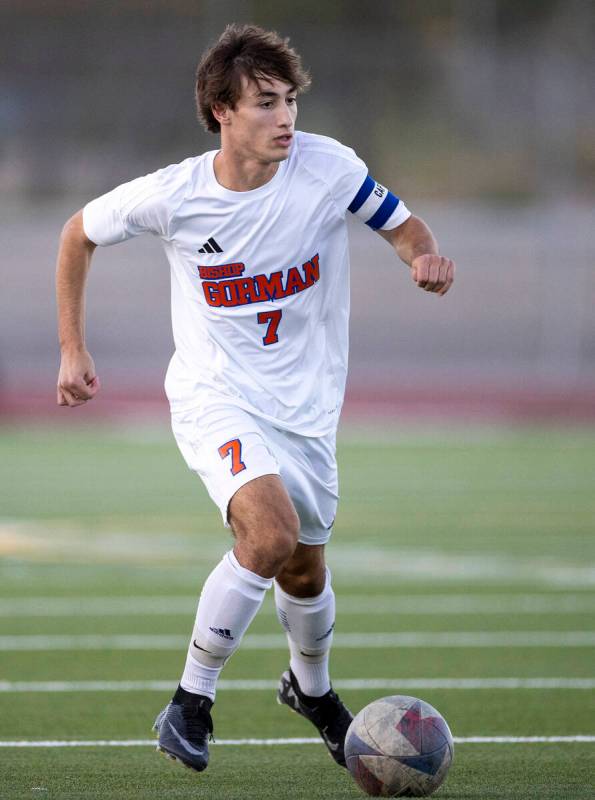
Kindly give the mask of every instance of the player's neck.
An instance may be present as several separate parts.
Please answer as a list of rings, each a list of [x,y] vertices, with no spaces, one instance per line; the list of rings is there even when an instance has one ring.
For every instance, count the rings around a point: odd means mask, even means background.
[[[230,149],[222,149],[216,155],[213,166],[217,182],[225,188],[237,192],[249,191],[260,187],[269,182],[275,175],[279,166],[278,162],[266,163],[253,158],[241,157]]]

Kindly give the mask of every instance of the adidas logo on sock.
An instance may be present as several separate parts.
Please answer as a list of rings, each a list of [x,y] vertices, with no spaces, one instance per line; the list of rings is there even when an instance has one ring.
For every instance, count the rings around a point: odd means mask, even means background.
[[[232,640],[235,638],[231,635],[231,631],[228,629],[224,629],[220,628],[210,627],[209,630],[221,637],[228,640]]]
[[[286,611],[277,608],[278,618],[284,628],[287,632],[291,631]]]
[[[200,253],[222,253],[223,251],[217,242],[216,242],[212,236],[208,241],[204,243],[202,247],[197,251]]]

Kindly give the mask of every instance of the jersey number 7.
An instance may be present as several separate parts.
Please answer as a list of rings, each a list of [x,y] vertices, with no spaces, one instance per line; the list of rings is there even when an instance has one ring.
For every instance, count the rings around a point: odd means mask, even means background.
[[[241,457],[242,453],[242,447],[240,439],[232,439],[219,447],[218,452],[221,458],[224,459],[231,455],[231,466],[230,470],[232,475],[235,475],[247,468]]]
[[[277,331],[282,315],[282,310],[274,310],[272,311],[265,311],[258,313],[257,318],[258,324],[268,324],[266,333],[262,340],[265,346],[279,342]]]

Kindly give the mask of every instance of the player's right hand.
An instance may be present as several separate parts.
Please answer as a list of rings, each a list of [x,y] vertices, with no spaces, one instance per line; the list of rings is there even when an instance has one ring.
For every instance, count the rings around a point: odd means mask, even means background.
[[[92,399],[100,388],[100,382],[95,370],[93,359],[87,351],[63,352],[58,379],[57,390],[57,405],[73,407],[81,405]]]

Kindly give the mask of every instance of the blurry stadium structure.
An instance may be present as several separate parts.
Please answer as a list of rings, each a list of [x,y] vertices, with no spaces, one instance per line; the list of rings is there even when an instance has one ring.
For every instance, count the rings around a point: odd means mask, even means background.
[[[458,262],[458,281],[445,299],[417,291],[382,239],[355,224],[352,231],[353,298],[349,408],[392,412],[435,411],[439,403],[468,416],[557,416],[567,419],[595,419],[595,81],[595,5],[588,0],[401,0],[377,0],[362,14],[360,1],[293,2],[273,1],[185,0],[98,2],[6,0],[0,6],[0,72],[2,289],[0,297],[0,414],[35,413],[61,418],[66,412],[53,406],[58,354],[55,330],[53,271],[59,233],[64,221],[87,200],[128,179],[217,146],[217,139],[204,133],[194,119],[193,72],[202,49],[231,21],[253,21],[289,35],[313,74],[313,87],[301,104],[298,127],[330,135],[354,147],[377,178],[403,196],[414,212],[428,219],[446,253]],[[104,388],[93,409],[74,411],[78,418],[137,406],[163,408],[162,378],[172,349],[168,295],[168,268],[158,242],[146,238],[96,253],[89,286],[88,339]]]

